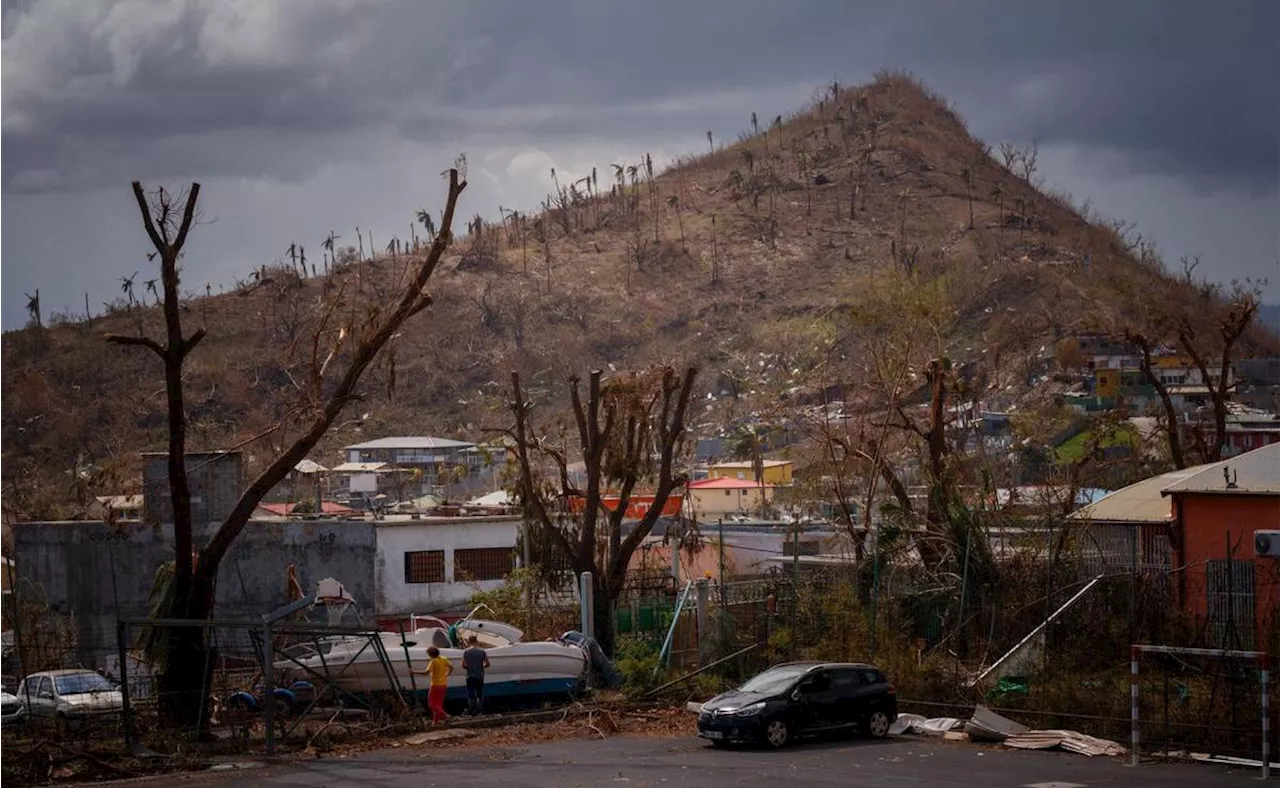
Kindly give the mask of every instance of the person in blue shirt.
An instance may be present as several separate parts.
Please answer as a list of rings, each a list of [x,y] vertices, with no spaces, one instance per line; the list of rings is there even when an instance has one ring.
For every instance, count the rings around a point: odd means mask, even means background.
[[[468,695],[468,713],[474,716],[483,714],[483,695],[485,676],[485,670],[490,666],[490,662],[484,649],[480,647],[478,639],[474,634],[467,639],[468,647],[462,654],[462,664],[466,674],[466,683]]]

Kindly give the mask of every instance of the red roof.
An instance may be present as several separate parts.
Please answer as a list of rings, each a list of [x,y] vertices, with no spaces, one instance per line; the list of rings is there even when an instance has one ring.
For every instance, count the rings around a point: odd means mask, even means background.
[[[274,515],[283,517],[291,515],[298,503],[261,503],[258,507]],[[322,501],[322,514],[356,514],[355,510],[332,501]]]
[[[762,488],[771,489],[774,485],[768,484],[760,484],[752,480],[729,478],[714,478],[690,482],[687,486],[690,490],[707,489],[745,489]]]

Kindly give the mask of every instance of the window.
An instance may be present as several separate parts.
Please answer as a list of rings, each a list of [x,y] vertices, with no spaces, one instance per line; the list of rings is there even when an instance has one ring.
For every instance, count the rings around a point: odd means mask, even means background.
[[[852,669],[837,669],[832,672],[834,689],[840,692],[848,693],[859,689],[864,683],[863,679],[859,671]]]
[[[440,583],[445,582],[445,571],[444,550],[430,550],[428,551],[413,551],[404,553],[405,569],[405,580],[406,584],[429,583]]]
[[[726,489],[725,491],[725,495],[728,496],[732,495],[731,494],[731,491]]]
[[[500,547],[498,548],[484,548],[458,549],[454,551],[454,572],[455,580],[500,580],[510,574],[514,566],[514,552],[511,548]]]

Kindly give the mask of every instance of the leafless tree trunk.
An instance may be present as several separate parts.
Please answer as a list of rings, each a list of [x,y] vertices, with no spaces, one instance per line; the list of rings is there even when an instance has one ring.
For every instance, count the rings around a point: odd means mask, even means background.
[[[685,416],[697,370],[690,367],[682,377],[669,366],[654,371],[657,381],[649,384],[650,376],[635,376],[603,384],[601,370],[591,371],[584,402],[579,378],[570,379],[568,389],[585,477],[585,490],[570,482],[568,452],[555,448],[533,428],[519,373],[513,371],[510,408],[515,424],[507,433],[512,440],[511,452],[518,468],[518,488],[525,511],[577,573],[591,571],[599,578],[596,605],[595,635],[610,654],[612,650],[612,605],[622,589],[632,555],[656,524],[672,492],[685,481],[674,469],[685,432]],[[621,527],[637,483],[647,479],[654,483],[654,500],[624,540]],[[568,527],[554,519],[548,494],[558,498],[563,508],[574,509],[573,503],[581,503]],[[558,476],[554,484],[542,485],[534,454],[553,462]],[[612,510],[604,504],[605,486],[611,484],[617,489],[618,499]],[[604,550],[598,537],[601,516],[606,529]],[[650,452],[655,438],[658,449],[656,463]]]
[[[164,361],[169,423],[168,468],[175,527],[174,594],[169,614],[174,618],[205,619],[213,612],[215,580],[222,560],[248,522],[259,501],[313,449],[346,405],[360,398],[356,388],[364,372],[403,323],[432,303],[424,288],[453,239],[450,230],[457,200],[466,185],[455,169],[449,171],[449,194],[440,232],[396,302],[361,326],[345,326],[326,355],[321,341],[338,304],[332,303],[312,338],[310,375],[295,413],[312,414],[303,434],[282,450],[251,483],[198,555],[193,546],[190,494],[185,463],[186,420],[182,387],[183,362],[205,335],[204,328],[183,336],[177,262],[195,218],[200,186],[194,183],[187,192],[185,208],[178,220],[176,199],[161,188],[150,201],[137,181],[132,186],[148,234],[160,258],[166,338],[165,345],[143,334],[135,336],[109,335],[107,340],[116,344],[147,347]],[[171,636],[166,670],[160,681],[167,700],[165,714],[173,720],[202,731],[205,721],[200,700],[205,674],[207,644],[201,627],[175,629]],[[327,373],[344,345],[350,348],[346,369],[333,381]]]
[[[1167,387],[1155,373],[1152,358],[1156,343],[1140,333],[1126,333],[1126,339],[1137,347],[1142,357],[1140,369],[1146,382],[1152,386],[1160,400],[1164,414],[1168,446],[1171,460],[1175,468],[1182,469],[1187,467],[1182,444],[1182,438],[1178,415]]]

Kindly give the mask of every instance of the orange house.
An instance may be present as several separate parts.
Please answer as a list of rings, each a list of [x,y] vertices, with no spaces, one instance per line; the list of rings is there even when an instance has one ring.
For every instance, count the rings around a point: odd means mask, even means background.
[[[1256,554],[1255,531],[1280,529],[1280,444],[1273,444],[1209,466],[1165,487],[1161,493],[1172,498],[1173,520],[1172,528],[1173,566],[1184,568],[1175,574],[1180,607],[1205,622],[1208,639],[1213,647],[1280,651],[1280,557]]]

